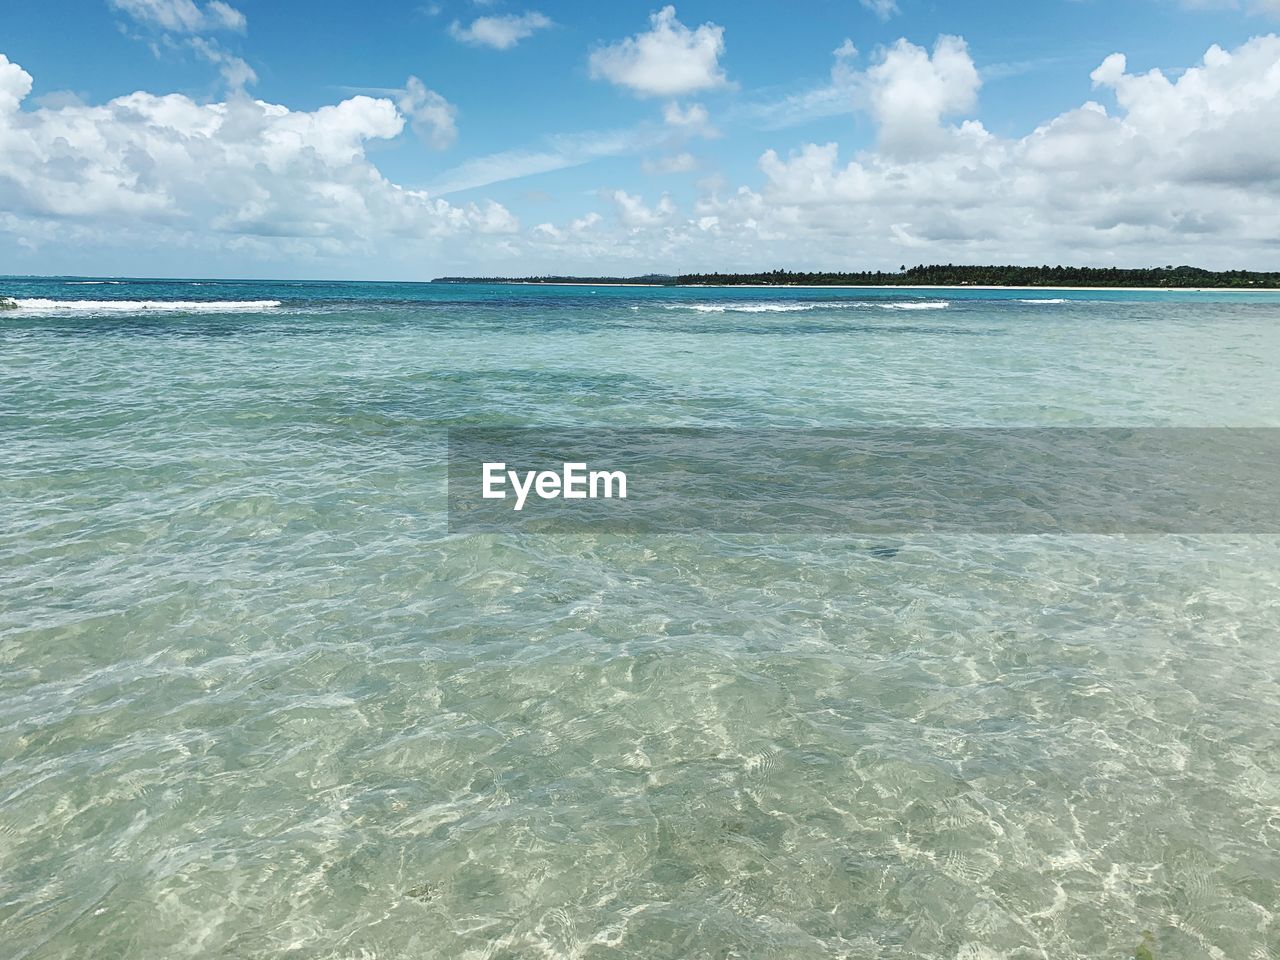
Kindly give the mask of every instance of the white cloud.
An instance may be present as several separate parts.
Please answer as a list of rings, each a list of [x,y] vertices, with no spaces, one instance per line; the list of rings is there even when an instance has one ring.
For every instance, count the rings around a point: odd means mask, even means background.
[[[945,35],[938,39],[931,53],[903,39],[879,52],[877,60],[862,76],[861,89],[871,112],[879,126],[881,148],[896,155],[907,156],[937,148],[946,134],[940,123],[942,118],[970,110],[975,104],[981,80],[963,39]]]
[[[880,19],[886,21],[900,12],[895,0],[859,0],[860,4],[866,9],[870,11]]]
[[[442,150],[452,145],[457,138],[456,107],[440,94],[425,87],[421,80],[415,76],[410,76],[407,81],[405,91],[396,104],[402,113],[409,118],[414,129],[420,137],[435,149]]]
[[[619,222],[628,229],[648,228],[668,223],[676,213],[676,208],[670,197],[664,194],[654,207],[646,207],[642,197],[629,194],[623,190],[616,190],[611,195]]]
[[[1105,58],[1091,74],[1096,97],[1017,136],[997,136],[978,122],[979,74],[962,39],[943,38],[929,50],[900,40],[858,65],[848,50],[837,57],[831,88],[839,91],[852,136],[854,110],[863,111],[876,135],[862,151],[827,143],[780,144],[759,157],[758,173],[737,188],[709,174],[692,204],[638,196],[633,184],[599,193],[596,210],[520,233],[512,215],[498,204],[452,204],[437,194],[629,153],[650,154],[649,170],[686,165],[677,123],[551,138],[531,150],[508,151],[469,161],[441,175],[438,192],[413,191],[387,180],[366,155],[369,143],[396,137],[430,99],[414,84],[384,97],[357,96],[310,112],[235,96],[223,103],[199,104],[184,96],[137,93],[97,106],[68,100],[31,110],[29,74],[0,57],[0,248],[17,253],[22,242],[67,251],[95,236],[125,249],[251,250],[264,256],[324,256],[344,265],[356,249],[382,265],[384,251],[444,249],[461,271],[644,273],[651,269],[747,269],[768,265],[893,268],[902,262],[1199,263],[1210,267],[1267,266],[1280,250],[1280,156],[1268,131],[1280,129],[1280,37],[1264,35],[1228,51],[1213,45],[1191,69],[1167,72],[1135,70],[1122,54]],[[695,104],[669,104],[663,120],[702,122]]]
[[[677,20],[674,6],[668,5],[651,15],[651,30],[592,52],[589,63],[592,76],[605,79],[643,96],[677,96],[726,85],[726,79],[718,61],[724,50],[724,28],[707,22],[692,31]]]
[[[219,72],[231,90],[241,90],[246,86],[257,82],[257,74],[246,61],[225,51],[214,41],[199,36],[189,38],[189,44],[201,58],[218,66]]]
[[[220,0],[212,0],[202,7],[191,0],[109,0],[110,5],[142,24],[175,33],[200,33],[221,30],[244,31],[246,27],[246,18],[239,10]]]
[[[862,72],[855,68],[858,50],[847,37],[834,52],[830,83],[771,102],[743,105],[737,114],[768,128],[783,128],[816,119],[849,113],[856,106],[870,113],[877,122],[882,149],[904,155],[936,148],[948,138],[940,121],[973,108],[982,80],[962,37],[941,36],[931,51],[903,39],[874,51],[871,67]]]
[[[666,104],[663,111],[664,124],[670,133],[663,144],[664,155],[657,158],[649,158],[643,161],[642,168],[648,174],[656,175],[685,173],[697,170],[698,162],[692,154],[682,149],[689,140],[694,138],[715,139],[721,134],[711,122],[708,111],[702,104],[694,103],[683,107],[677,102],[673,101]]]
[[[1280,156],[1266,131],[1280,129],[1280,37],[1254,38],[1231,52],[1213,45],[1198,65],[1176,74],[1130,72],[1124,56],[1109,56],[1091,76],[1099,91],[1116,99],[1114,109],[1093,100],[1044,122],[1024,137],[995,137],[972,117],[978,88],[974,66],[962,41],[943,39],[931,52],[900,41],[846,79],[879,131],[876,147],[842,159],[838,145],[808,143],[785,155],[769,149],[760,159],[761,184],[728,192],[713,181],[689,209],[652,208],[624,190],[610,194],[619,225],[563,250],[597,263],[600,271],[695,268],[744,269],[775,262],[801,267],[895,267],[902,262],[1064,262],[1106,264],[1198,263],[1213,267],[1264,266],[1275,261],[1280,241]]]
[[[454,38],[467,43],[503,50],[511,48],[538,30],[550,27],[553,22],[540,12],[532,11],[521,15],[508,15],[478,18],[465,27],[456,20],[450,25],[450,33]]]
[[[698,136],[709,139],[719,137],[719,132],[710,121],[709,113],[703,105],[694,103],[684,108],[674,101],[665,106],[663,116],[666,125],[681,134],[687,136]]]
[[[246,29],[247,23],[245,16],[238,10],[219,0],[212,0],[205,8],[206,17],[212,25],[242,32]]]
[[[221,0],[211,0],[202,7],[191,0],[107,0],[112,7],[130,16],[141,25],[160,32],[160,37],[151,42],[151,50],[159,57],[161,49],[176,51],[190,49],[201,59],[216,66],[230,91],[241,91],[247,86],[258,82],[256,72],[244,59],[227,51],[218,40],[209,35],[221,31],[246,32],[247,21],[243,13]]]
[[[10,61],[4,54],[0,54],[0,116],[17,110],[20,104],[31,91],[33,84],[33,77],[17,64]]]
[[[840,235],[852,230],[893,242],[915,243],[951,258],[968,249],[976,256],[1108,259],[1142,262],[1155,250],[1180,252],[1156,257],[1160,262],[1237,256],[1240,248],[1271,249],[1280,223],[1280,155],[1256,131],[1280,128],[1280,37],[1257,38],[1231,53],[1211,46],[1200,65],[1171,80],[1159,71],[1130,75],[1123,55],[1111,55],[1092,75],[1096,87],[1113,91],[1121,113],[1115,116],[1093,101],[1055,118],[1021,139],[998,139],[973,120],[943,127],[939,117],[972,106],[975,73],[961,42],[940,43],[932,57],[900,43],[863,77],[871,92],[870,107],[879,124],[882,148],[839,166],[837,146],[809,144],[785,160],[769,150],[760,161],[766,182],[760,198],[775,219],[784,211],[807,231]],[[943,90],[941,76],[962,79]]]
[[[31,86],[31,76],[0,54],[0,211],[5,211],[2,229],[20,240],[48,242],[95,236],[100,242],[162,246],[176,243],[220,249],[270,237],[266,250],[277,255],[280,246],[337,256],[358,248],[369,251],[450,237],[512,233],[518,226],[508,210],[495,203],[460,206],[388,181],[365,155],[367,143],[400,136],[407,119],[390,99],[358,96],[309,112],[241,96],[205,105],[178,94],[159,96],[139,91],[96,106],[75,104],[27,111],[19,108]],[[421,85],[411,82],[407,96],[421,121],[432,122],[422,111],[436,108]]]

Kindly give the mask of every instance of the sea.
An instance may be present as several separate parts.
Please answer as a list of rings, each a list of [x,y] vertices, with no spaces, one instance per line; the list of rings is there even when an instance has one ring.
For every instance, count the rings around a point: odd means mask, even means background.
[[[1259,960],[1280,955],[1280,541],[1262,532],[995,534],[957,529],[864,536],[831,529],[729,531],[693,524],[676,532],[460,530],[448,521],[448,434],[477,427],[744,430],[1043,428],[1280,428],[1280,293],[1219,291],[716,288],[292,282],[0,277],[0,464],[0,954],[7,958],[430,958],[1046,960],[1117,957]]]

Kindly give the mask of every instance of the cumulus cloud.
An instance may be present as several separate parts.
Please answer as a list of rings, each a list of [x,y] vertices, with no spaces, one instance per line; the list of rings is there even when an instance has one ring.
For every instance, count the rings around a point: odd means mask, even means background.
[[[137,93],[97,106],[68,101],[36,110],[30,107],[31,76],[0,57],[0,230],[12,243],[72,245],[90,230],[117,236],[133,228],[219,247],[262,242],[270,249],[305,249],[339,257],[352,250],[414,249],[445,237],[453,262],[519,272],[644,272],[651,269],[745,269],[771,265],[892,268],[905,261],[1044,262],[1266,266],[1280,250],[1280,155],[1266,131],[1280,129],[1280,37],[1263,35],[1229,50],[1212,45],[1197,64],[1179,71],[1136,70],[1122,53],[1106,57],[1092,72],[1093,98],[1016,136],[996,135],[978,121],[979,74],[962,39],[944,37],[928,48],[900,41],[859,62],[842,46],[831,87],[840,89],[851,132],[855,109],[866,115],[876,134],[861,151],[831,143],[782,143],[758,157],[758,171],[739,187],[709,175],[691,202],[638,196],[634,186],[598,193],[594,210],[521,233],[513,216],[498,204],[456,204],[388,181],[368,158],[368,144],[398,136],[430,98],[413,83],[390,97],[357,96],[310,112],[240,97],[203,105],[183,96]],[[480,157],[440,176],[442,183],[456,190],[628,153],[667,155],[647,167],[688,166],[676,132],[682,121],[703,122],[695,104],[669,103],[660,127],[554,139],[535,149]]]
[[[0,115],[15,111],[32,89],[33,77],[20,66],[10,61],[4,54],[0,54]]]
[[[979,73],[962,38],[944,35],[938,39],[931,53],[903,39],[880,51],[876,61],[861,78],[861,88],[870,111],[878,123],[881,148],[896,155],[908,156],[938,148],[946,134],[941,125],[942,118],[970,110],[975,106],[981,81]],[[838,61],[847,56],[842,48],[837,53]]]
[[[532,11],[524,14],[483,17],[478,18],[466,27],[456,20],[450,25],[450,33],[454,38],[466,43],[502,50],[510,49],[538,30],[550,27],[553,22],[540,12]]]
[[[836,145],[807,145],[784,159],[771,150],[760,159],[765,181],[758,198],[775,219],[785,211],[808,231],[837,234],[849,230],[954,256],[967,249],[976,255],[1023,259],[1033,250],[1055,258],[1136,260],[1133,251],[1178,250],[1155,259],[1206,260],[1248,249],[1272,249],[1280,220],[1280,156],[1258,132],[1280,126],[1280,37],[1254,38],[1233,52],[1211,46],[1200,64],[1171,79],[1159,70],[1130,74],[1123,55],[1110,56],[1091,74],[1095,86],[1114,95],[1118,112],[1092,101],[1049,121],[1021,139],[995,138],[973,119],[943,127],[941,116],[970,107],[976,90],[972,65],[961,43],[940,41],[932,56],[900,43],[863,77],[873,93],[870,103],[886,148],[864,154],[841,166]],[[943,75],[962,78],[958,91],[941,89]],[[915,90],[903,90],[904,74],[918,81]],[[741,197],[724,206],[742,206]]]
[[[942,35],[930,50],[903,39],[873,52],[869,69],[856,69],[859,52],[849,38],[834,50],[830,83],[773,102],[750,104],[738,111],[768,128],[781,128],[818,118],[848,114],[855,105],[870,114],[877,124],[881,149],[905,156],[917,152],[936,149],[949,138],[942,119],[973,109],[983,80],[962,38]]]
[[[518,229],[512,214],[496,203],[456,206],[423,191],[408,189],[387,180],[366,156],[367,143],[400,136],[408,118],[447,133],[450,116],[420,83],[410,79],[405,112],[389,99],[358,96],[309,112],[240,96],[204,105],[178,93],[162,96],[138,91],[100,105],[69,104],[26,111],[20,105],[31,89],[31,76],[0,54],[0,205],[8,232],[46,238],[95,232],[101,237],[144,228],[150,237],[181,236],[184,242],[222,245],[236,238],[284,238],[309,242],[310,250],[332,253],[468,234],[506,234]]]
[[[904,260],[1113,263],[1137,264],[1193,262],[1222,268],[1273,263],[1280,244],[1280,154],[1263,131],[1280,129],[1280,37],[1255,38],[1230,51],[1212,45],[1198,64],[1179,73],[1131,72],[1123,54],[1108,56],[1091,75],[1099,96],[1017,137],[997,137],[976,121],[977,71],[959,38],[943,38],[930,50],[901,41],[874,56],[866,70],[849,70],[847,87],[877,126],[876,147],[847,156],[836,143],[804,144],[789,152],[766,151],[759,160],[761,183],[728,191],[714,179],[688,209],[656,208],[625,192],[611,193],[617,228],[569,249],[607,266],[757,268],[763,263],[837,267],[894,267]]]
[[[651,15],[651,30],[592,52],[589,62],[592,77],[605,79],[642,96],[678,96],[726,85],[727,80],[719,62],[725,48],[723,27],[708,22],[691,31],[677,19],[675,7],[668,5]]]
[[[396,104],[400,110],[410,121],[414,129],[422,139],[435,149],[442,150],[452,145],[457,138],[456,107],[440,94],[427,88],[419,78],[411,75],[407,81],[405,91]]]
[[[220,30],[244,31],[246,27],[246,18],[239,10],[220,0],[211,0],[202,7],[191,0],[108,0],[111,6],[141,24],[173,33],[202,33]]]
[[[642,196],[628,194],[625,190],[616,190],[611,195],[619,222],[628,229],[634,229],[654,227],[669,222],[676,213],[675,205],[669,196],[664,194],[654,207],[645,206]]]

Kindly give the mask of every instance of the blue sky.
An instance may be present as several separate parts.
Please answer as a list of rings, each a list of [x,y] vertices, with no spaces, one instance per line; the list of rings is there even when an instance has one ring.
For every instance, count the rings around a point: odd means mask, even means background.
[[[856,268],[939,261],[1057,262],[1275,267],[1280,165],[1258,134],[1280,121],[1280,1],[1046,0],[1037,3],[900,0],[803,0],[793,3],[534,3],[466,0],[292,3],[287,0],[76,0],[9,6],[0,27],[0,258],[0,272],[421,279],[445,273],[642,272],[685,269]]]

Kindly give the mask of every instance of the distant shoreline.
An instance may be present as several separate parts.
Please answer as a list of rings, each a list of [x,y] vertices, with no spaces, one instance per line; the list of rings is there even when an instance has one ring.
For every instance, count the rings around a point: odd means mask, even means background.
[[[1280,293],[1280,287],[1241,287],[1219,286],[1187,287],[1093,286],[1063,286],[973,285],[855,284],[658,284],[623,282],[497,280],[477,280],[470,281],[430,281],[441,286],[476,284],[543,287],[549,286],[598,287],[672,289],[748,289],[771,290],[805,289],[888,290],[992,290],[1068,292],[1098,291],[1196,293],[1207,292]]]
[[[895,271],[843,270],[798,271],[783,269],[752,272],[711,272],[649,273],[628,276],[553,274],[514,276],[438,276],[432,284],[469,283],[587,286],[756,287],[771,289],[947,289],[1076,291],[1106,289],[1150,292],[1160,290],[1259,290],[1269,292],[1280,290],[1280,271],[1214,270],[1191,266],[1135,267],[1025,266],[1010,265],[924,264]]]

